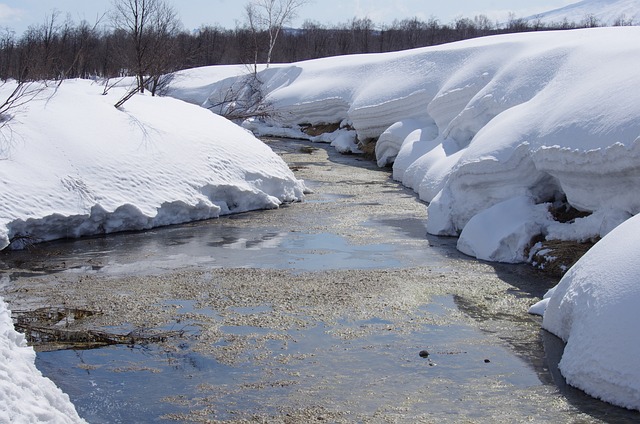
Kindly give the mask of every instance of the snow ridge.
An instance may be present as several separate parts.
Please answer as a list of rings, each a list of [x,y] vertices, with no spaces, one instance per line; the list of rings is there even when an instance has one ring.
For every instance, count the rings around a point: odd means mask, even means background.
[[[627,24],[639,25],[640,21],[640,2],[637,0],[584,0],[573,4],[557,9],[528,17],[526,20],[531,21],[539,21],[546,24],[561,24],[565,21],[569,23],[574,23],[579,24],[586,19],[595,18],[599,25],[614,25],[617,21],[622,20]]]
[[[640,410],[640,369],[637,362],[640,357],[640,340],[637,333],[638,305],[640,301],[640,285],[638,281],[640,266],[636,258],[640,243],[640,215],[636,215],[613,230],[584,255],[565,275],[557,286],[547,293],[544,300],[531,308],[530,313],[544,314],[543,327],[567,342],[559,367],[567,382],[602,400],[627,408]]]

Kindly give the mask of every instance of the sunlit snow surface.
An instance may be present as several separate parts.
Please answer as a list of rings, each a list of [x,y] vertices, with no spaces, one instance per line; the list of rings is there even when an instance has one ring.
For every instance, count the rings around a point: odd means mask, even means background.
[[[548,293],[543,301],[533,307],[531,313],[544,314],[543,327],[565,340],[567,344],[559,367],[569,384],[573,385],[598,398],[631,409],[640,409],[640,340],[637,327],[640,301],[640,262],[636,259],[640,248],[640,214],[630,219],[612,231],[583,256],[567,273],[558,285]]]
[[[258,76],[264,83],[266,99],[277,117],[266,125],[252,120],[244,125],[263,134],[301,135],[300,124],[350,123],[360,141],[379,138],[375,153],[380,166],[393,165],[393,177],[416,191],[423,200],[430,202],[427,226],[429,232],[438,235],[462,235],[463,251],[473,256],[507,262],[524,261],[523,252],[503,248],[505,243],[519,246],[531,237],[531,225],[512,225],[513,232],[487,233],[466,228],[475,215],[484,212],[482,223],[501,223],[502,214],[492,207],[514,198],[528,197],[531,210],[523,210],[522,221],[534,222],[538,232],[555,239],[584,239],[601,236],[640,211],[640,199],[635,192],[640,183],[640,114],[638,61],[640,57],[640,27],[619,27],[555,32],[526,33],[482,38],[439,46],[385,54],[345,56],[281,65],[262,70]],[[594,214],[574,223],[560,224],[537,212],[539,205],[565,198],[571,206]],[[200,97],[193,86],[188,86],[189,98],[207,106],[220,103],[239,77],[230,77],[202,87]],[[173,95],[180,97],[187,89],[176,85]],[[494,239],[468,240],[475,234]],[[220,75],[219,67],[211,67],[212,76]],[[208,68],[197,69],[200,77]],[[488,252],[487,245],[497,246]]]
[[[245,122],[246,126],[261,133],[301,135],[301,124],[349,123],[361,142],[377,138],[376,155],[379,166],[393,165],[393,177],[416,191],[429,204],[427,227],[431,234],[460,236],[458,248],[467,254],[492,261],[516,262],[524,260],[524,246],[538,233],[550,239],[581,240],[603,236],[640,211],[640,53],[640,27],[617,27],[507,35],[476,39],[445,45],[394,53],[337,57],[272,67],[260,73],[267,100],[278,116],[271,123]],[[640,272],[629,254],[638,250],[637,218],[606,238],[608,247],[623,241],[616,251],[601,247],[583,258],[565,278],[547,308],[544,326],[569,342],[561,367],[569,382],[595,396],[629,408],[640,409],[638,333],[637,290]],[[232,77],[206,87],[191,100],[206,106],[218,104],[236,80]],[[565,198],[572,207],[592,214],[563,224],[552,220],[546,206]],[[533,309],[541,313],[544,305]]]
[[[619,23],[639,25],[640,21],[640,2],[637,0],[584,0],[582,1],[574,2],[564,7],[529,17],[525,19],[531,23],[540,22],[544,24],[563,24],[564,22],[580,24],[588,22],[594,18],[599,25],[613,25]]]
[[[5,304],[0,297],[0,422],[7,423],[36,423],[40,422],[57,423],[78,423],[85,422],[78,415],[68,396],[64,393],[50,380],[44,377],[36,368],[34,363],[36,355],[33,349],[28,346],[24,335],[15,331],[10,313],[6,308]]]
[[[270,148],[246,131],[204,109],[175,99],[136,95],[119,110],[112,105],[124,94],[124,89],[114,88],[105,96],[101,86],[90,81],[68,80],[59,87],[48,87],[23,108],[2,129],[0,170],[0,249],[7,246],[20,247],[24,243],[129,230],[137,230],[210,218],[234,212],[277,207],[284,202],[298,201],[303,198],[304,184],[296,179],[285,163]],[[9,83],[0,88],[0,96],[7,96],[13,85]]]

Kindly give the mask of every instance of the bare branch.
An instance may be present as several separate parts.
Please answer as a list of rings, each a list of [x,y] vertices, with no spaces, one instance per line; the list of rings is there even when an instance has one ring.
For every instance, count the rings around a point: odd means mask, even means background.
[[[14,118],[24,106],[30,102],[37,99],[42,92],[48,88],[45,82],[37,82],[12,81],[0,83],[0,89],[8,84],[15,84],[15,86],[9,93],[0,105],[0,159],[4,160],[8,158],[16,135],[10,124]]]
[[[158,81],[161,75],[173,71],[174,65],[173,49],[171,44],[182,26],[173,7],[163,0],[113,0],[114,12],[112,18],[115,29],[124,31],[127,35],[129,41],[121,47],[128,62],[129,68],[133,70],[138,82],[138,89],[141,93],[145,91],[149,76]],[[155,94],[154,89],[151,94]]]
[[[7,124],[13,117],[12,113],[33,100],[47,88],[46,84],[39,82],[17,82],[15,87],[0,106],[0,128]]]

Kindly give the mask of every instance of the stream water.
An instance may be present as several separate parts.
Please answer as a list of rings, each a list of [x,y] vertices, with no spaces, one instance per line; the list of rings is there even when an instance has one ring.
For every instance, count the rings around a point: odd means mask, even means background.
[[[388,173],[357,157],[343,157],[324,149],[313,150],[304,142],[269,141],[315,191],[304,202],[269,211],[252,212],[209,221],[136,233],[44,244],[29,251],[2,254],[0,262],[6,270],[0,292],[16,313],[42,308],[82,308],[97,312],[90,318],[57,322],[57,327],[127,334],[150,332],[167,336],[147,342],[145,337],[96,349],[39,347],[36,366],[68,394],[82,417],[93,423],[170,422],[495,422],[633,422],[639,414],[606,405],[564,385],[556,366],[563,344],[539,331],[539,322],[525,311],[554,282],[525,267],[486,264],[466,258],[455,250],[455,240],[427,237],[424,229],[425,205],[388,177]]]

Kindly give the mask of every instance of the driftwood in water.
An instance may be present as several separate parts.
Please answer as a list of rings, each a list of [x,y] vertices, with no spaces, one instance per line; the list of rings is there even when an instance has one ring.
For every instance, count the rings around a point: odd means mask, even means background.
[[[22,311],[14,312],[16,330],[24,333],[28,342],[38,351],[68,349],[87,349],[118,344],[134,345],[165,342],[167,338],[182,335],[183,331],[172,331],[160,332],[143,329],[138,329],[124,334],[93,329],[73,328],[71,324],[88,317],[93,316],[100,313],[81,309],[59,308],[40,308],[33,311]]]

